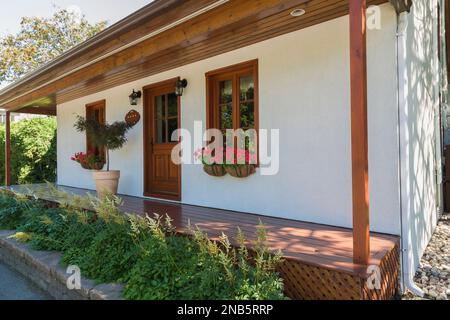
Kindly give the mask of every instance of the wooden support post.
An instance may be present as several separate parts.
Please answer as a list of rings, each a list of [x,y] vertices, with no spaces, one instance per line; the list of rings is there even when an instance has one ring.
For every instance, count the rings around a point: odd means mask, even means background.
[[[11,183],[11,131],[11,119],[10,112],[8,111],[6,112],[5,131],[5,185],[10,187]]]
[[[349,0],[350,38],[350,59],[351,105],[351,132],[352,154],[352,179],[353,213],[353,257],[354,263],[363,264],[368,264],[370,257],[370,237],[369,214],[368,166],[368,140],[367,97],[367,68],[366,45],[366,0]]]

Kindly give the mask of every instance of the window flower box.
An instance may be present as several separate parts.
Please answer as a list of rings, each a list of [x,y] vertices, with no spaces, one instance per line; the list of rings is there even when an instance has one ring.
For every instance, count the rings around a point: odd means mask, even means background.
[[[207,165],[209,164],[204,164],[203,167],[204,172],[211,176],[216,177],[221,177],[225,176],[227,172],[223,165],[217,164]]]
[[[256,168],[257,158],[256,152],[251,152],[247,149],[236,148],[228,147],[225,155],[226,159],[225,169],[228,174],[234,177],[239,178],[244,178],[248,177],[256,172]]]
[[[222,165],[223,159],[223,151],[218,151],[216,156],[212,150],[207,148],[202,149],[198,150],[193,155],[202,162],[204,172],[211,176],[216,177],[222,177],[226,175],[226,173],[223,163]]]
[[[250,164],[237,164],[233,165],[226,165],[225,168],[226,173],[227,173],[233,177],[238,178],[244,178],[248,177],[256,172],[256,165]]]

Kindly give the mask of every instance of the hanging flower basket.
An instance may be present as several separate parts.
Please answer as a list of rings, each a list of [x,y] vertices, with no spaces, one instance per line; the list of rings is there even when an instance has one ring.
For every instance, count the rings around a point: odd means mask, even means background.
[[[222,177],[226,175],[226,171],[223,165],[218,164],[214,164],[210,165],[204,164],[203,167],[204,172],[211,176],[216,177]]]
[[[228,174],[234,177],[239,178],[244,178],[248,177],[256,172],[256,165],[250,164],[243,164],[241,165],[238,164],[234,165],[229,165],[225,166],[225,169]]]
[[[217,150],[214,153],[213,150],[207,148],[203,148],[198,150],[193,155],[202,162],[204,172],[211,176],[216,177],[222,177],[226,175],[225,167],[221,163],[223,160],[223,150]]]
[[[76,162],[79,163],[82,168],[88,170],[98,170],[96,171],[102,170],[106,162],[102,160],[102,158],[90,152],[86,153],[80,152],[74,155],[71,159],[71,160]]]

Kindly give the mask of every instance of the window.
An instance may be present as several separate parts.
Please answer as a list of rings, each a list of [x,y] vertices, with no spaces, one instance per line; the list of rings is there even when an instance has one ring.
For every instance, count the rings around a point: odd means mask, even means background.
[[[93,119],[97,121],[101,124],[105,124],[106,112],[106,104],[105,100],[100,101],[96,102],[86,105],[86,119]],[[86,134],[86,150],[88,153],[92,153],[105,159],[106,154],[104,148],[94,147],[90,139],[89,134]]]
[[[258,60],[251,61],[210,72],[206,74],[207,88],[207,127],[220,129],[224,133],[229,129],[241,129],[245,130],[252,129],[258,130]]]
[[[154,99],[155,109],[154,107],[155,117],[154,115],[155,123],[155,143],[161,144],[162,143],[172,143],[178,140],[172,141],[172,136],[174,132],[178,129],[178,97],[173,93],[164,93],[164,94],[155,96]]]

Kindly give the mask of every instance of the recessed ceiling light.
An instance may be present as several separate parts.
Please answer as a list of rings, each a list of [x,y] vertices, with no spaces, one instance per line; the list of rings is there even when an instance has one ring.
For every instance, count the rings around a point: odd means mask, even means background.
[[[303,9],[298,8],[300,9],[295,9],[292,11],[291,11],[290,15],[294,17],[299,17],[305,14],[307,12]]]

